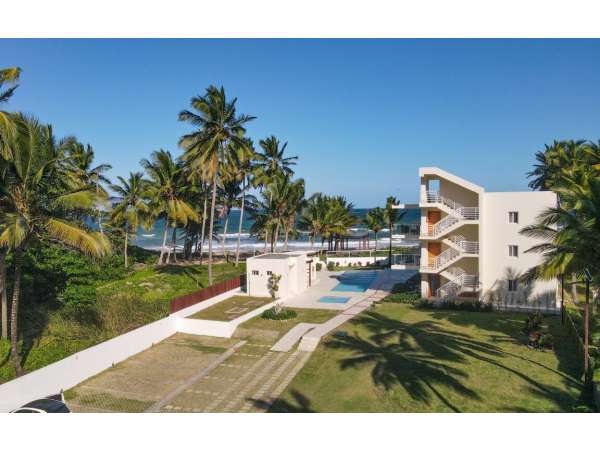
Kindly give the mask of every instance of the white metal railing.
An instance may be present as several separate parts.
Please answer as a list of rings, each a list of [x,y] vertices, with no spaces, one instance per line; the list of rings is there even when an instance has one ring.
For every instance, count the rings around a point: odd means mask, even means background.
[[[454,248],[450,247],[442,252],[433,259],[425,268],[430,269],[436,270],[460,256],[460,252]]]
[[[440,203],[445,205],[454,210],[455,210],[460,208],[464,206],[457,202],[452,199],[440,195],[439,191],[429,190],[431,191],[426,191],[424,203]]]
[[[462,273],[454,279],[446,283],[442,286],[436,290],[436,297],[441,298],[446,298],[458,295],[462,292],[469,290],[475,291],[478,289],[479,283],[478,277],[479,276],[465,273]]]
[[[392,265],[411,265],[420,266],[420,254],[392,254]]]
[[[467,241],[464,236],[460,235],[454,235],[450,237],[451,241],[460,248],[462,252],[469,254],[479,254],[479,242],[475,241]]]
[[[462,219],[467,220],[478,220],[479,218],[479,208],[477,207],[461,207],[457,209],[456,208],[457,213],[461,216]]]

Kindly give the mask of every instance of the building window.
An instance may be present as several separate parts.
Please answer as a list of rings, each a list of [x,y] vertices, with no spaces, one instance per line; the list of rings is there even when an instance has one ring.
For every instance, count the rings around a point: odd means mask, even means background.
[[[518,212],[514,211],[512,211],[508,213],[509,215],[509,223],[519,223],[519,216]]]
[[[517,280],[515,279],[509,279],[508,282],[508,291],[512,292],[516,292],[517,290]]]
[[[257,270],[252,270],[252,275],[258,276],[259,275],[259,271]]]
[[[518,246],[516,245],[509,245],[509,256],[514,257],[518,257]]]
[[[268,276],[272,275],[272,271],[266,271],[266,273]]]

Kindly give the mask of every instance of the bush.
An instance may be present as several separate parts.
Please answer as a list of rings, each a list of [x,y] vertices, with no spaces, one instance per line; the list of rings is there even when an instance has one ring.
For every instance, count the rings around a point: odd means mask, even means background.
[[[327,268],[329,271],[333,271],[335,268],[335,266],[333,262],[329,262],[328,264],[327,262]]]
[[[472,301],[466,300],[437,300],[421,299],[416,303],[418,308],[429,309],[440,309],[457,310],[479,312],[487,312],[492,310],[492,305],[489,303],[484,303],[476,300]]]
[[[319,261],[318,263],[316,263],[315,267],[316,271],[321,271],[322,269],[322,265]]]
[[[546,333],[541,335],[538,341],[539,347],[543,349],[552,349],[554,345],[554,339],[553,335],[549,333]]]
[[[421,298],[419,293],[415,292],[402,292],[398,293],[393,293],[389,295],[383,299],[384,302],[395,303],[417,304]]]
[[[297,317],[297,312],[291,309],[285,308],[278,308],[274,306],[274,307],[264,311],[261,316],[261,318],[269,320],[288,320]]]
[[[542,325],[542,316],[540,312],[536,312],[529,315],[525,320],[524,330],[523,330],[526,335],[530,335],[531,333],[536,332],[540,330]]]

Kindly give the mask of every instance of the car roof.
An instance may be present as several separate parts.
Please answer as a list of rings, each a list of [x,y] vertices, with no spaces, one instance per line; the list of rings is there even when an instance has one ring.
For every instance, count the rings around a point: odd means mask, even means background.
[[[54,399],[45,398],[32,401],[21,407],[24,408],[33,408],[40,409],[49,413],[66,413],[70,412],[66,405],[62,402]]]

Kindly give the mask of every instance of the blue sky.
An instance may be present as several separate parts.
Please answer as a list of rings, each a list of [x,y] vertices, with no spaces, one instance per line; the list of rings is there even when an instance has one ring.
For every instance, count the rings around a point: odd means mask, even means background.
[[[177,113],[188,106],[190,98],[210,84],[224,85],[228,95],[238,97],[239,111],[258,117],[247,129],[255,142],[271,133],[288,142],[289,153],[300,157],[296,175],[306,178],[307,190],[346,195],[358,208],[383,204],[387,195],[394,195],[402,201],[416,201],[418,189],[418,166],[436,165],[484,186],[488,190],[526,190],[526,172],[530,169],[535,152],[554,139],[573,138],[600,139],[600,40],[120,40],[0,40],[0,67],[19,65],[24,70],[21,85],[6,109],[26,111],[53,125],[57,136],[73,134],[95,148],[98,160],[112,164],[111,177],[139,169],[139,160],[160,147],[178,154],[177,139],[191,128],[177,121]]]

